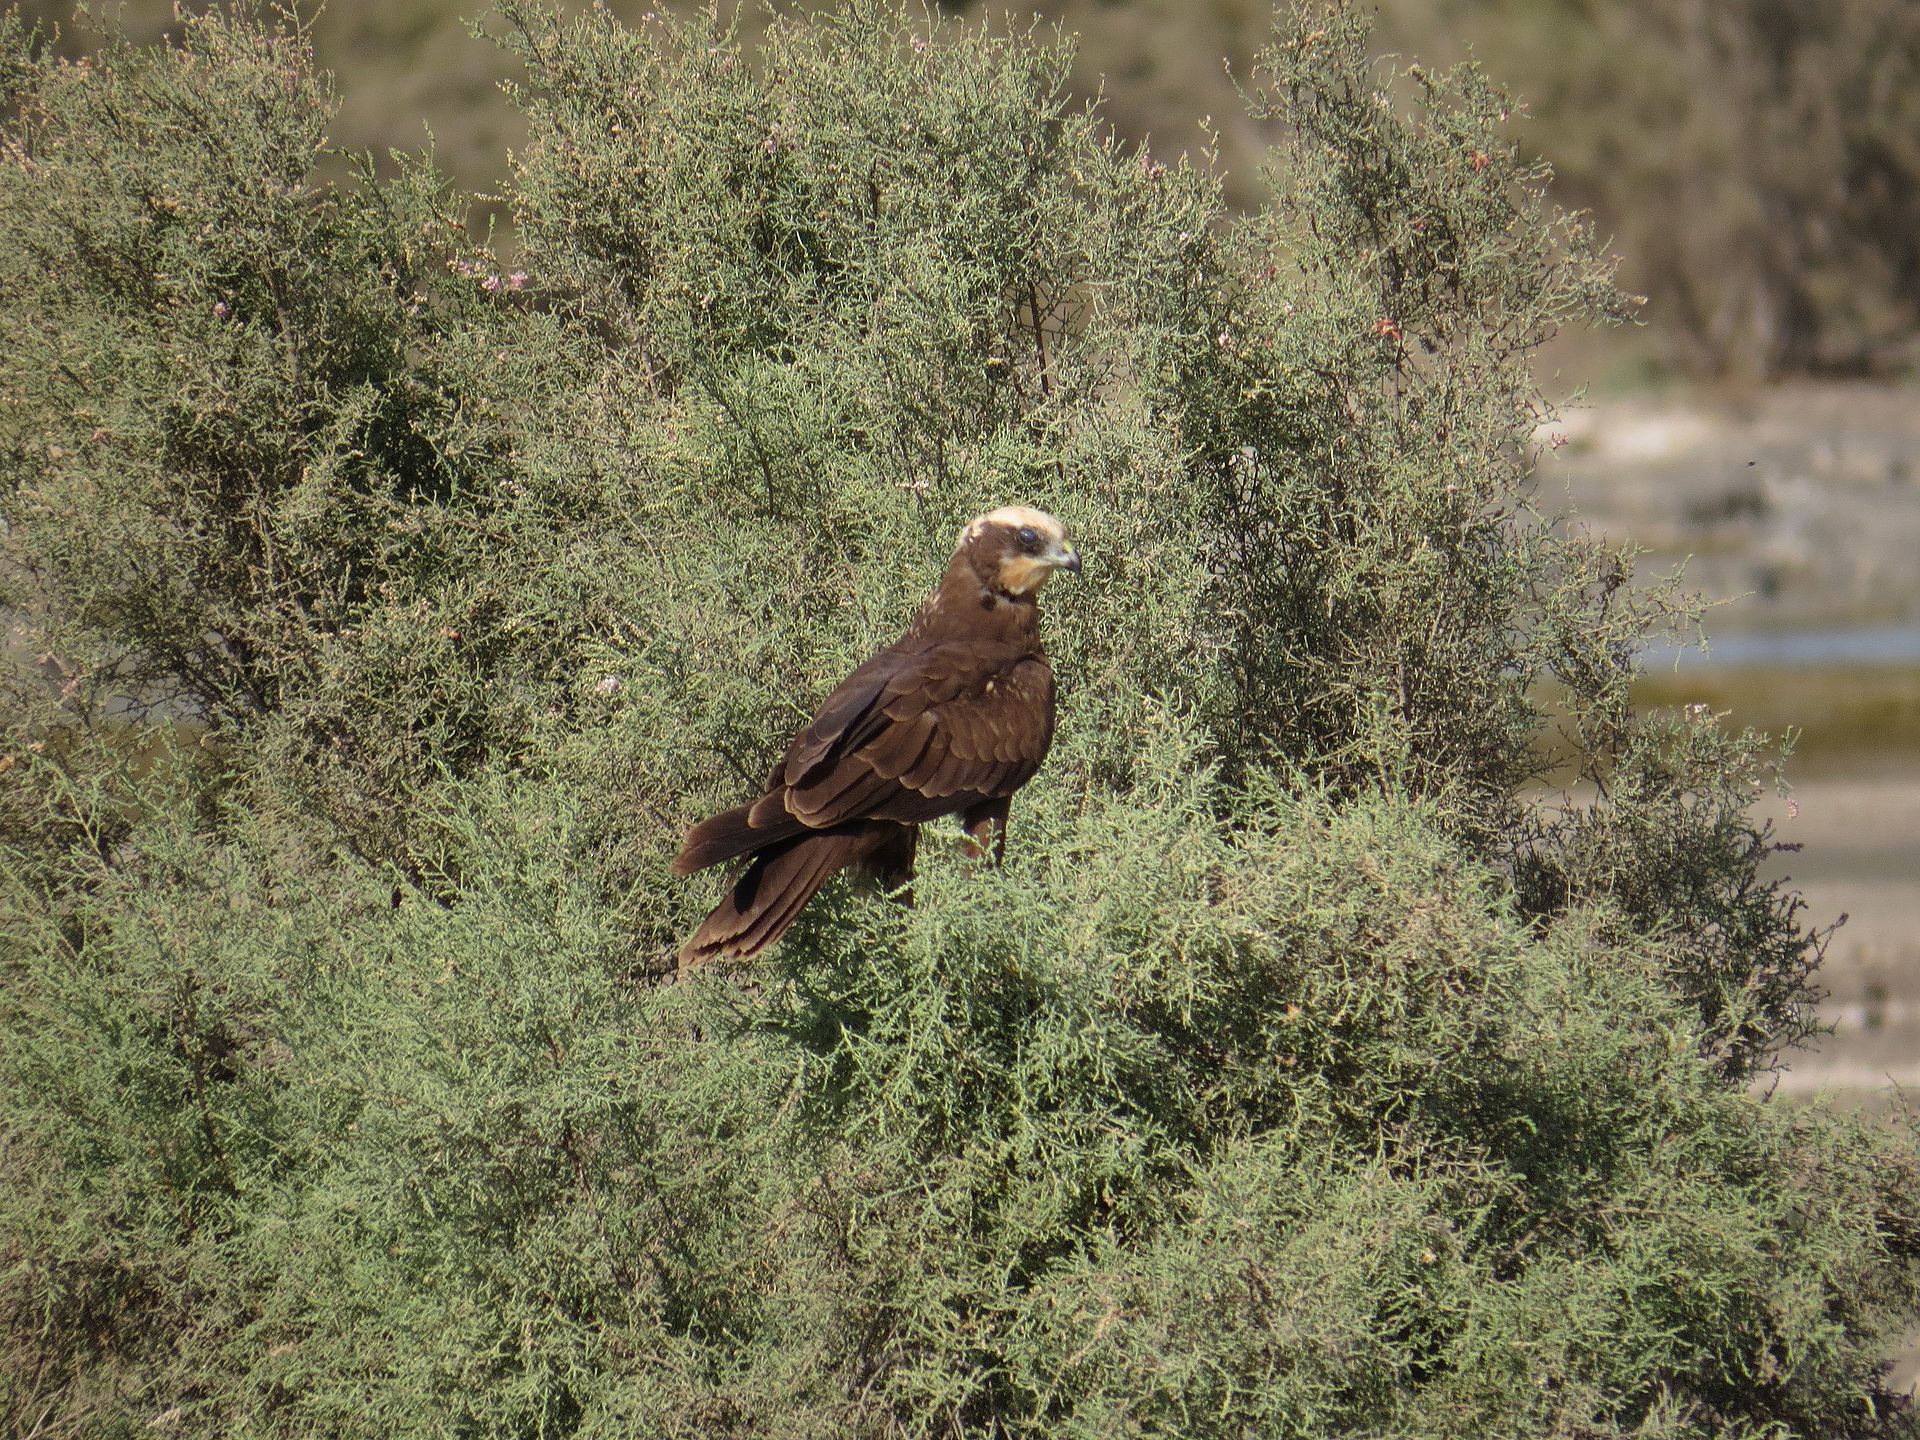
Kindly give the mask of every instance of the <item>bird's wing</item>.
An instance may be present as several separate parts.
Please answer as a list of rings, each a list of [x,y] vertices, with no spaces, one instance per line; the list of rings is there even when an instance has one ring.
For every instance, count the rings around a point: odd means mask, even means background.
[[[921,823],[985,798],[1009,795],[1031,777],[1044,758],[1053,734],[1054,680],[1045,660],[1024,650],[990,643],[950,642],[912,653],[876,657],[831,695],[812,724],[792,743],[781,772],[782,785],[755,804],[755,824],[775,819],[775,807],[815,829],[861,818]]]

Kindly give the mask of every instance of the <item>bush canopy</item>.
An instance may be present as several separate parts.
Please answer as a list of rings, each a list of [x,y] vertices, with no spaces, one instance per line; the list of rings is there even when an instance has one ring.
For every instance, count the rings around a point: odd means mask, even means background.
[[[1689,623],[1686,598],[1531,499],[1532,434],[1552,412],[1529,358],[1558,328],[1617,316],[1610,263],[1512,136],[1513,104],[1480,70],[1382,66],[1345,3],[1281,13],[1246,101],[1275,134],[1269,206],[1236,218],[1208,169],[1123,145],[1066,94],[1067,44],[863,1],[773,21],[751,48],[721,19],[618,21],[506,0],[488,25],[525,70],[514,92],[532,127],[504,193],[512,241],[469,229],[473,203],[414,155],[391,176],[327,148],[332,93],[297,22],[244,10],[183,17],[171,42],[63,60],[18,18],[0,25],[0,599],[14,628],[0,784],[0,1409],[16,1434],[361,1436],[1872,1435],[1907,1433],[1886,1362],[1920,1307],[1920,1157],[1909,1129],[1769,1102],[1756,1082],[1809,1027],[1823,935],[1761,870],[1772,844],[1746,813],[1771,752],[1699,711],[1637,718],[1627,692],[1647,635]],[[1003,869],[926,843],[912,906],[836,884],[762,963],[674,979],[671,958],[712,889],[666,876],[683,827],[742,796],[820,695],[906,620],[967,516],[1008,500],[1044,505],[1072,527],[1087,573],[1044,617],[1063,692],[1054,754],[1017,801]]]

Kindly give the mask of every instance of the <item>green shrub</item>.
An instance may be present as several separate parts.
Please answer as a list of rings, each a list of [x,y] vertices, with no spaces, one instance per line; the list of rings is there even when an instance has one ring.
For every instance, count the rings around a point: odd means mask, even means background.
[[[5,1051],[0,1403],[23,1434],[1890,1434],[1884,1358],[1915,1313],[1920,1161],[1903,1132],[1759,1099],[1746,1083],[1806,1028],[1820,939],[1758,871],[1767,843],[1746,815],[1764,746],[1691,717],[1636,723],[1626,702],[1636,648],[1686,603],[1529,506],[1527,438],[1543,408],[1527,359],[1553,328],[1615,313],[1608,264],[1506,137],[1511,105],[1476,71],[1413,73],[1406,111],[1344,5],[1283,16],[1252,103],[1279,131],[1271,208],[1235,223],[1211,174],[1122,147],[1066,96],[1060,47],[855,3],[812,22],[777,18],[754,54],[718,22],[559,20],[517,0],[502,9],[531,131],[506,193],[523,251],[503,262],[427,162],[322,179],[327,100],[300,33],[221,13],[184,23],[177,44],[62,63],[12,24],[0,204],[0,471],[6,599],[34,656],[5,692],[23,742],[0,773]],[[672,954],[708,896],[665,875],[682,827],[749,785],[814,698],[902,622],[968,514],[1017,497],[1064,516],[1089,563],[1046,618],[1063,692],[1056,751],[1017,805],[1008,866],[984,873],[930,842],[911,908],[834,886],[762,965],[667,984]],[[1591,789],[1542,791],[1557,754]]]

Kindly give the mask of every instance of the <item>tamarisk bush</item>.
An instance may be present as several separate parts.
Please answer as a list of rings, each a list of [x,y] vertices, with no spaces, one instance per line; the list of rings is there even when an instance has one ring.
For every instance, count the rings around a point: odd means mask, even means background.
[[[486,25],[517,59],[530,137],[501,184],[512,240],[480,234],[428,155],[342,166],[324,140],[332,98],[297,24],[243,11],[182,18],[173,42],[61,62],[18,20],[6,22],[0,201],[0,579],[16,636],[0,803],[4,861],[0,1397],[11,1430],[38,1435],[1873,1435],[1906,1433],[1886,1362],[1920,1305],[1920,1151],[1901,1127],[1768,1102],[1754,1082],[1807,1030],[1822,936],[1760,871],[1769,843],[1745,812],[1771,762],[1764,738],[1628,707],[1635,653],[1689,602],[1531,503],[1532,351],[1558,327],[1617,316],[1609,262],[1509,133],[1510,102],[1479,71],[1380,67],[1344,3],[1282,13],[1247,100],[1276,134],[1265,210],[1233,220],[1208,169],[1125,147],[1065,95],[1065,46],[863,1],[774,21],[751,51],[718,19],[621,24],[508,0]],[[665,872],[684,824],[743,793],[823,690],[905,621],[967,515],[1015,498],[1062,515],[1088,565],[1047,616],[1063,697],[1055,752],[1020,802],[1004,869],[925,844],[912,906],[835,885],[762,963],[675,979],[670,957],[711,897]]]

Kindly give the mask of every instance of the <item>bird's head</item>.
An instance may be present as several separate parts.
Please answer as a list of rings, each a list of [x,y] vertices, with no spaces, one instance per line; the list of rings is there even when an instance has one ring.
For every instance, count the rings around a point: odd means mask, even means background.
[[[964,557],[987,590],[1018,599],[1032,599],[1056,570],[1080,571],[1080,560],[1059,520],[1045,512],[1028,506],[1004,506],[976,517],[962,530],[955,550],[956,559]]]

